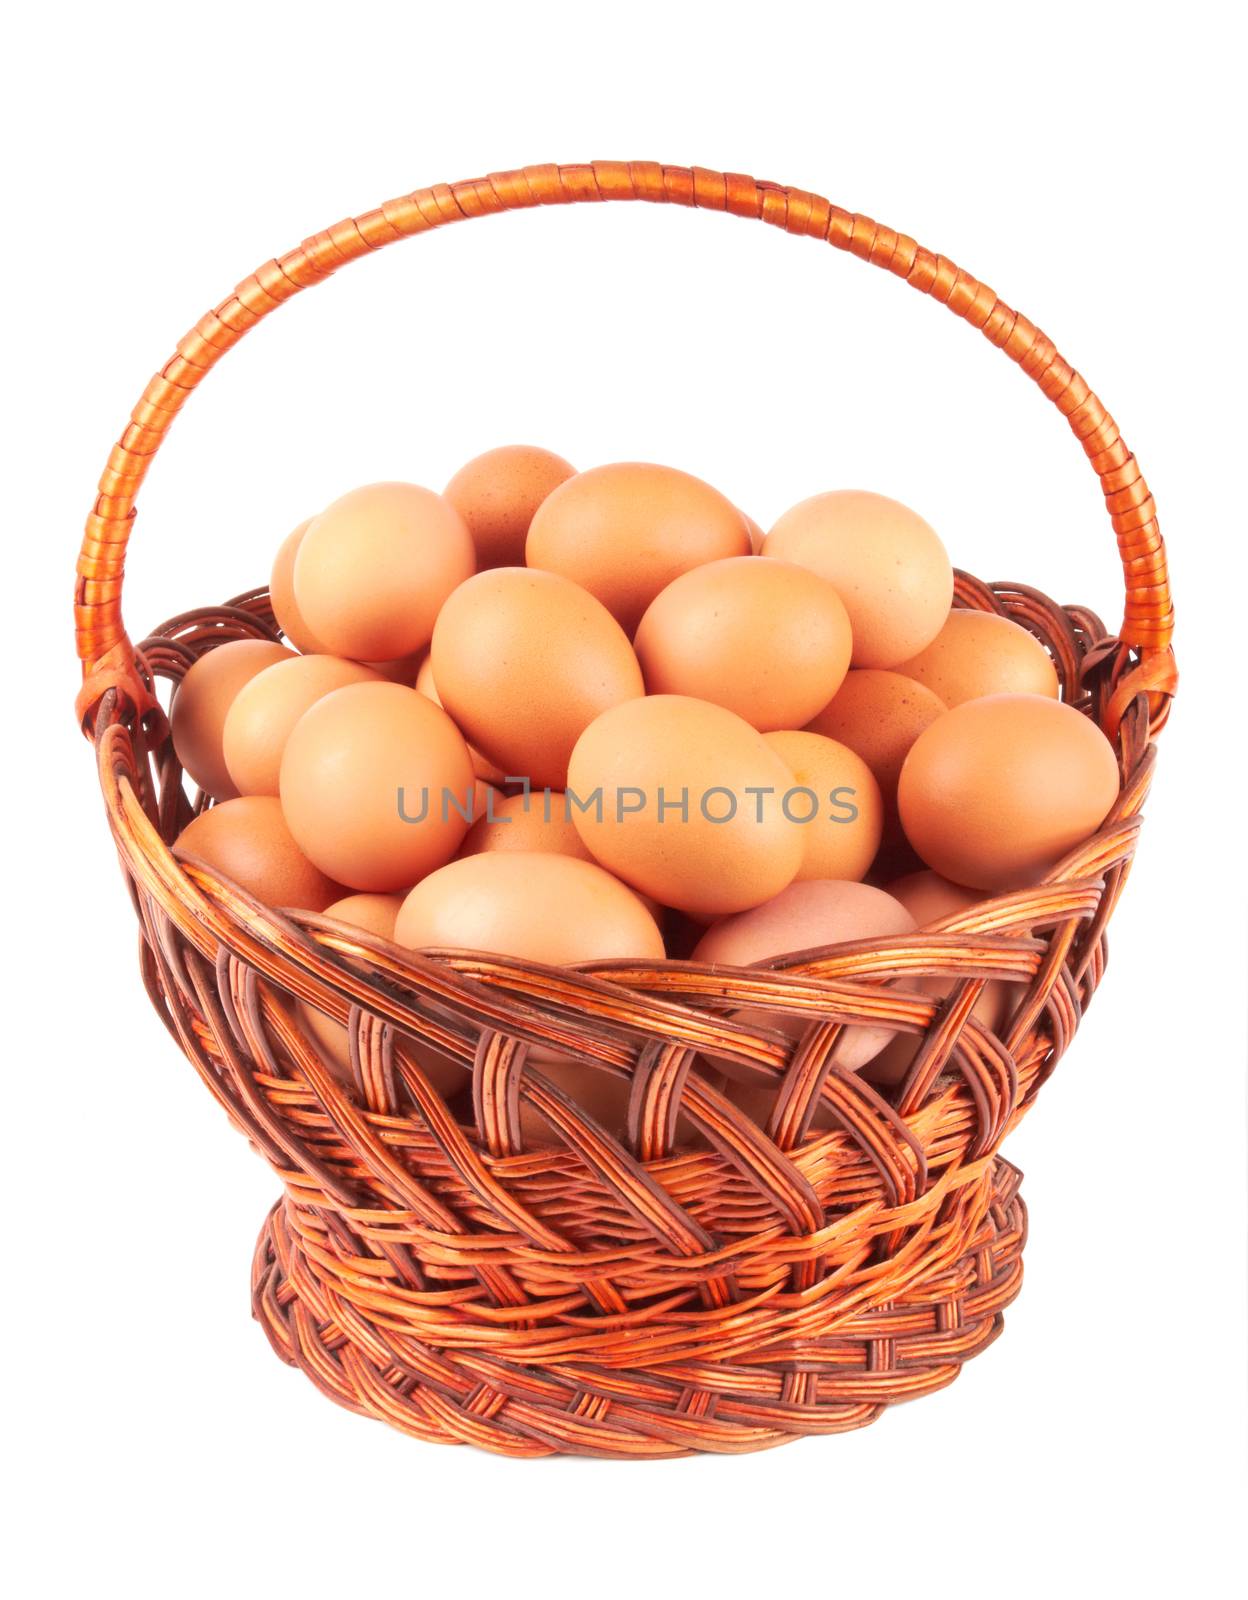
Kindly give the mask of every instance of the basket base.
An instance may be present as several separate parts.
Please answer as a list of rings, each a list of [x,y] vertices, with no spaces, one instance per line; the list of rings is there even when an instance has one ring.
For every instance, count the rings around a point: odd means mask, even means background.
[[[495,1453],[526,1458],[561,1453],[615,1459],[667,1458],[699,1453],[746,1453],[811,1435],[849,1431],[873,1423],[890,1405],[943,1388],[1002,1331],[1004,1309],[1020,1291],[1026,1224],[1017,1168],[996,1158],[992,1203],[973,1245],[953,1270],[912,1287],[904,1298],[838,1320],[831,1306],[827,1336],[809,1340],[802,1362],[699,1366],[665,1374],[663,1368],[621,1370],[586,1365],[520,1366],[479,1349],[436,1348],[366,1322],[327,1296],[314,1266],[288,1225],[284,1199],[271,1210],[260,1235],[253,1267],[253,1311],[278,1355],[340,1405],[426,1441],[470,1444]]]

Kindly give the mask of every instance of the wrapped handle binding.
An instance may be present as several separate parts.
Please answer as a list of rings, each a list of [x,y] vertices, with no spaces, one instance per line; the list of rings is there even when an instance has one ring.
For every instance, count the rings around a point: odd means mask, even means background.
[[[139,488],[180,407],[221,357],[255,324],[299,291],[323,280],[344,264],[383,246],[445,224],[546,204],[636,200],[724,211],[826,242],[881,267],[944,304],[1011,357],[1065,416],[1100,481],[1119,549],[1127,594],[1119,642],[1138,656],[1117,682],[1107,715],[1115,723],[1137,692],[1148,693],[1153,727],[1161,727],[1177,681],[1172,654],[1173,612],[1165,552],[1152,495],[1111,414],[1044,333],[956,264],[867,217],[844,211],[817,195],[737,174],[651,163],[601,161],[588,164],[532,166],[479,179],[422,189],[317,234],[279,259],[262,265],[179,341],[175,354],[149,382],[103,472],[78,559],[75,604],[77,647],[85,679],[77,704],[80,720],[88,722],[103,693],[114,688],[140,713],[151,704],[120,614],[125,558]]]

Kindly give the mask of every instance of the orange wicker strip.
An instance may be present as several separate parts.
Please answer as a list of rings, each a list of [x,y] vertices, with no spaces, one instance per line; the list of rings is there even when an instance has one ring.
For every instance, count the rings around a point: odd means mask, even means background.
[[[601,162],[588,167],[543,167],[420,192],[323,233],[257,273],[200,323],[148,389],[106,471],[80,558],[76,613],[85,682],[78,709],[93,740],[109,820],[140,919],[142,976],[153,1005],[226,1114],[273,1166],[285,1190],[262,1232],[253,1278],[254,1310],[278,1352],[338,1402],[418,1436],[523,1456],[559,1451],[626,1458],[761,1449],[797,1436],[863,1426],[890,1404],[942,1387],[993,1338],[1019,1283],[1025,1227],[1015,1172],[996,1153],[1066,1049],[1105,969],[1105,929],[1128,873],[1174,677],[1168,580],[1150,497],[1111,419],[1041,333],[969,276],[905,238],[805,193],[702,170]],[[943,301],[1010,353],[1068,417],[1101,478],[1123,557],[1129,599],[1121,637],[1083,607],[1062,608],[1032,589],[956,575],[956,604],[1003,612],[1034,632],[1055,659],[1064,699],[1098,721],[1117,745],[1123,781],[1119,801],[1100,831],[1031,888],[985,901],[930,932],[832,947],[744,971],[661,961],[558,970],[472,951],[409,952],[319,916],[278,912],[169,849],[192,812],[157,691],[220,642],[276,635],[265,591],[174,619],[133,649],[120,622],[122,566],[138,486],[179,405],[225,350],[266,312],[351,258],[410,233],[516,206],[619,197],[726,209],[849,249]],[[627,1129],[601,1128],[542,1071],[541,1050],[554,1048],[631,1085]],[[903,1081],[883,1089],[841,1064],[847,1038],[866,1025],[914,1038]],[[743,1068],[780,1093],[765,1129],[693,1068],[698,1058]],[[351,1044],[348,1082],[305,1027],[306,1005],[342,1025]],[[973,1013],[986,983],[1009,985],[1010,1011],[994,1034]],[[431,1053],[462,1066],[464,1090],[447,1102],[420,1065]],[[797,1043],[776,1025],[789,1017],[812,1024]],[[942,1001],[917,985],[934,976],[950,986]]]

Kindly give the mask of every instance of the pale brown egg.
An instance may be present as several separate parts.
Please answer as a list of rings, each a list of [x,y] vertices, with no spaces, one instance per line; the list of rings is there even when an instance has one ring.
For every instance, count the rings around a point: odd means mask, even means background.
[[[848,615],[835,588],[816,574],[787,562],[744,555],[708,563],[680,575],[650,603],[637,629],[634,642],[648,693],[685,695],[723,705],[762,731],[800,728],[834,696],[848,669],[852,645]]]
[[[405,887],[448,861],[462,843],[475,782],[471,759],[463,739],[447,714],[414,689],[387,682],[351,684],[316,701],[298,721],[288,738],[280,769],[280,797],[291,831],[311,859],[340,882],[356,889],[385,892]]]
[[[562,457],[536,446],[514,445],[491,449],[465,464],[450,481],[442,493],[464,519],[475,545],[478,569],[524,565],[526,541],[531,521],[539,506],[554,489],[575,475],[575,469]]]
[[[249,680],[237,694],[227,714],[223,734],[223,753],[230,776],[240,794],[278,795],[281,760],[289,734],[306,709],[325,695],[350,683],[380,681],[377,672],[360,664],[334,657],[313,655],[278,661]]]
[[[797,563],[823,576],[837,589],[849,615],[853,636],[853,666],[890,669],[918,653],[937,635],[949,612],[953,590],[952,568],[945,548],[932,528],[912,510],[889,498],[864,491],[833,491],[810,498],[789,509],[769,531],[762,554]]]
[[[476,575],[450,597],[439,616],[431,650],[432,671],[444,705],[469,740],[511,779],[529,778],[535,787],[564,788],[569,758],[578,736],[602,711],[643,694],[642,675],[630,642],[609,612],[594,597],[557,573],[519,568],[500,568]]]
[[[393,942],[395,925],[404,897],[400,894],[356,893],[344,897],[325,909],[325,916],[361,929],[377,937]]]
[[[390,661],[413,654],[428,644],[439,609],[448,595],[475,571],[475,552],[464,519],[445,499],[427,489],[407,483],[377,483],[343,495],[310,523],[297,547],[294,565],[294,599],[306,626],[327,652],[361,661]]]
[[[478,777],[496,788],[504,783],[505,776],[500,768],[475,747],[468,745],[474,769]],[[417,690],[438,705],[443,705],[433,678],[431,654],[425,653],[421,659],[413,684]]]
[[[879,787],[867,764],[851,748],[821,735],[802,731],[781,731],[765,734],[766,742],[782,759],[793,775],[794,785],[783,802],[789,816],[800,824],[803,836],[803,856],[797,879],[859,880],[865,876],[879,848],[883,825],[883,809]]]
[[[731,502],[705,482],[679,470],[654,464],[626,462],[597,467],[576,475],[551,493],[534,514],[526,546],[526,565],[561,574],[591,592],[609,609],[630,636],[654,597],[680,574],[709,561],[751,553],[746,520]]]
[[[565,793],[547,790],[507,796],[494,802],[491,815],[478,817],[459,850],[461,857],[489,851],[507,851],[569,855],[586,860],[593,860],[568,813]]]
[[[349,896],[327,907],[323,915],[394,943],[394,927],[404,896],[361,893]],[[297,1002],[296,1009],[301,1024],[319,1050],[322,1058],[338,1080],[346,1084],[352,1083],[349,1031],[345,1026],[305,1002]],[[443,1098],[449,1098],[464,1088],[468,1081],[467,1066],[404,1034],[400,1034],[399,1039]]]
[[[655,922],[635,894],[595,863],[564,855],[491,851],[458,859],[419,881],[406,897],[396,925],[395,941],[410,948],[462,948],[516,957],[555,966],[607,959],[660,959],[666,954]]]
[[[903,767],[899,788],[900,815],[907,837],[926,864],[956,882],[983,889],[1002,890],[1033,882],[1100,826],[1118,796],[1119,774],[1115,753],[1096,723],[1071,707],[1039,695],[1000,695],[964,702],[933,723],[916,741]]]
[[[576,798],[572,821],[594,857],[630,885],[665,905],[697,914],[719,915],[762,903],[790,884],[799,869],[804,846],[801,827],[784,816],[781,800],[793,783],[790,769],[752,726],[724,708],[682,696],[650,696],[618,705],[597,718],[579,738],[569,763],[568,792]]]
[[[970,910],[987,898],[982,892],[951,882],[928,868],[900,877],[886,886],[886,891],[907,908],[920,928],[926,928],[935,923]]]
[[[752,554],[757,555],[761,553],[763,544],[766,536],[764,531],[754,519],[742,513],[747,529]]]
[[[407,896],[397,922],[396,941],[411,948],[466,948],[559,966],[597,960],[663,958],[663,943],[655,923],[635,894],[594,863],[563,855],[493,851],[462,858],[424,879]],[[629,1094],[628,1083],[548,1048],[534,1046],[529,1059],[616,1138],[624,1132]],[[558,1139],[544,1118],[521,1099],[521,1129],[527,1145],[551,1143]]]
[[[981,893],[955,884],[928,869],[907,875],[887,885],[887,891],[911,912],[921,930],[972,909],[986,897]],[[875,1084],[894,1087],[905,1078],[922,1042],[916,1035],[898,1034],[864,1071]],[[1011,1006],[1012,998],[1023,986],[1001,981],[987,983],[972,1009],[973,1017],[994,1033],[999,1033]],[[932,976],[908,979],[906,987],[944,999],[957,985],[957,980]]]
[[[173,697],[170,720],[174,749],[184,770],[201,790],[217,799],[234,798],[239,792],[230,776],[223,751],[224,726],[230,708],[244,685],[271,665],[294,658],[292,652],[276,642],[261,640],[240,640],[218,646],[198,658],[181,681]]]
[[[197,815],[181,832],[174,847],[177,855],[194,857],[214,871],[232,880],[256,899],[272,907],[321,911],[341,895],[340,885],[332,881],[302,853],[288,827],[278,801],[269,796],[250,796],[226,800]]]
[[[580,837],[572,821],[566,794],[558,791],[544,790],[505,796],[492,789],[488,807],[479,804],[473,824],[458,853],[460,857],[496,850],[567,855],[590,861],[594,859]],[[662,930],[665,910],[652,898],[630,888]]]
[[[954,608],[931,644],[897,669],[930,689],[950,708],[969,700],[999,693],[1024,693],[1059,698],[1059,680],[1054,662],[1038,639],[1022,626],[1005,617],[987,612]]]
[[[308,518],[298,525],[280,545],[272,567],[270,582],[270,601],[278,626],[291,645],[302,654],[327,654],[308,628],[296,603],[294,593],[294,570],[296,555],[304,534],[313,519]]]
[[[886,829],[897,820],[897,785],[905,758],[919,734],[948,708],[930,689],[899,673],[885,670],[851,669],[834,698],[807,724],[808,731],[819,733],[849,747],[865,761],[877,781],[883,801]]]
[[[303,536],[313,519],[308,519],[294,530],[283,543],[275,560],[270,581],[270,599],[278,625],[290,644],[304,655],[332,655],[313,635],[298,610],[294,596],[294,567],[296,555]],[[423,650],[395,659],[362,662],[387,680],[411,686],[424,655]]]
[[[747,967],[782,956],[853,941],[902,935],[915,931],[914,917],[886,892],[862,883],[825,880],[803,880],[795,883],[767,903],[718,922],[708,929],[694,950],[692,960],[705,964]],[[852,1025],[837,1050],[837,1060],[852,1070],[860,1067],[878,1053],[893,1036],[891,1030]],[[736,1019],[751,1026],[771,1029],[798,1039],[818,1018],[815,1014],[789,1015],[759,1007],[735,1012]],[[748,1069],[726,1061],[716,1063],[731,1081],[758,1083]]]

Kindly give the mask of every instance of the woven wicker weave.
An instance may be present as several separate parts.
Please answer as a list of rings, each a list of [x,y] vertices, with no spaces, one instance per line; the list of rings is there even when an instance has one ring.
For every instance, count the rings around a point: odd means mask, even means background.
[[[272,1164],[285,1189],[261,1233],[253,1275],[255,1312],[277,1350],[338,1402],[428,1440],[461,1441],[515,1456],[561,1452],[628,1457],[751,1450],[872,1421],[886,1405],[939,1388],[994,1337],[1019,1281],[1025,1227],[1015,1171],[996,1152],[1064,1051],[1104,970],[1106,925],[1131,863],[1160,729],[1175,685],[1169,583],[1152,498],[1111,417],[1050,340],[970,275],[906,237],[804,192],[699,169],[608,162],[530,169],[420,191],[329,229],[256,272],[195,326],[145,392],[105,470],[79,558],[76,617],[84,678],[78,713],[95,746],[108,815],[140,919],[142,969],[151,1001],[228,1115]],[[632,199],[726,210],[849,250],[944,303],[1007,353],[1067,418],[1100,480],[1127,577],[1125,621],[1111,638],[1091,611],[1059,607],[1031,589],[957,577],[956,603],[1010,614],[1051,648],[1066,699],[1097,719],[1120,752],[1123,792],[1102,829],[1034,888],[990,899],[932,932],[834,947],[758,971],[619,961],[570,971],[469,952],[409,953],[320,917],[279,913],[172,855],[169,845],[192,813],[154,687],[226,639],[275,636],[265,592],[176,619],[134,649],[120,619],[122,571],[136,493],[179,407],[217,361],[263,315],[357,256],[431,227],[524,206]],[[531,1045],[552,1045],[632,1084],[627,1136],[618,1140],[591,1122],[529,1059]],[[921,1040],[905,1080],[886,1096],[838,1063],[845,1038],[869,1023]],[[744,1064],[783,1089],[763,1130],[690,1067],[699,1052]],[[342,1088],[299,1023],[301,1000],[349,1027],[354,1088]],[[449,1107],[420,1070],[412,1041],[463,1062],[472,1090]],[[996,1037],[971,1012],[990,979],[1012,980],[1017,1003]],[[740,1008],[812,1020],[803,1040],[730,1018]],[[521,1101],[550,1128],[549,1141],[524,1145]],[[918,989],[925,976],[954,980],[944,1002]]]

